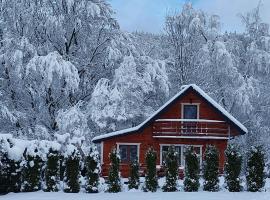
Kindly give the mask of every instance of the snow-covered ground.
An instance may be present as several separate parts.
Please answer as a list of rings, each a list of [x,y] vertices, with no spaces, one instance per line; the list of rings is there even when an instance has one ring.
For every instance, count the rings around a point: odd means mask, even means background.
[[[164,193],[166,192],[146,193],[139,191],[137,192],[123,192],[114,194],[108,193],[89,194],[85,193],[70,194],[61,192],[53,193],[40,192],[26,193],[18,193],[16,194],[12,193],[4,196],[0,196],[0,200],[90,200],[88,199],[95,200],[140,200],[138,199],[147,200],[162,200],[167,199],[196,200],[266,200],[270,200],[270,192],[259,192],[255,193],[247,192],[232,193],[228,192],[194,192],[192,193],[182,192]]]
[[[117,193],[108,193],[102,192],[95,194],[89,194],[84,192],[83,188],[80,193],[51,192],[51,193],[41,191],[29,193],[12,193],[2,196],[0,196],[0,200],[89,200],[87,199],[96,200],[162,200],[166,199],[171,200],[171,199],[175,200],[179,199],[184,200],[266,200],[270,200],[270,178],[266,179],[266,183],[264,188],[262,192],[258,192],[254,193],[245,191],[241,192],[228,192],[224,187],[224,179],[222,176],[220,179],[220,192],[206,192],[202,191],[202,187],[200,187],[199,192],[183,192],[183,181],[181,180],[178,181],[178,191],[169,193],[170,192],[162,192],[160,188],[154,193],[148,192],[144,192],[140,189],[141,190],[132,190],[128,191],[128,188],[126,184],[123,184],[123,192]],[[100,191],[104,191],[106,187],[103,182],[100,186]],[[159,186],[164,185],[164,177],[159,180]],[[122,179],[122,183],[128,180]],[[203,181],[202,178],[200,181],[201,185]],[[141,182],[145,181],[142,177]]]

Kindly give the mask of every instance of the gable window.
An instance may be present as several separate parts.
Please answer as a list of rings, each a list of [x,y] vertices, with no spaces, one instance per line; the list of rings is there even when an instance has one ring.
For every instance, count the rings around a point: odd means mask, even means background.
[[[119,153],[120,155],[120,159],[122,163],[131,162],[137,160],[138,160],[139,156],[139,145],[137,144],[118,144]]]
[[[190,104],[183,104],[183,119],[197,119],[198,117],[198,105]]]

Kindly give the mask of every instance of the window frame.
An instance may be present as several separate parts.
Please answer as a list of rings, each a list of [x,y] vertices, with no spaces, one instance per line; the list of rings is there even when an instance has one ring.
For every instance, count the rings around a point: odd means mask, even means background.
[[[128,160],[122,161],[121,158],[120,151],[120,147],[121,145],[126,146],[137,146],[137,158],[139,163],[140,149],[140,144],[142,143],[116,143],[117,145],[117,151],[119,152],[120,158],[120,164],[126,164],[131,162],[130,157],[130,150],[128,151],[127,149],[127,154]],[[130,149],[130,147],[127,148]]]
[[[192,105],[197,106],[197,118],[195,119],[199,119],[199,117],[200,111],[199,113],[200,107],[200,103],[181,103],[181,119],[184,119],[184,106],[187,105]]]

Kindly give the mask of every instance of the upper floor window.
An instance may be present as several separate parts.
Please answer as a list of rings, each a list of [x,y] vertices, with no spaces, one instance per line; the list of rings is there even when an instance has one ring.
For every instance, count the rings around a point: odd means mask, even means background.
[[[137,160],[138,160],[138,145],[128,144],[119,144],[119,145],[118,149],[119,147],[120,158],[121,162],[131,162]]]
[[[183,104],[183,117],[182,115],[183,119],[197,119],[198,117],[198,105],[190,104]]]

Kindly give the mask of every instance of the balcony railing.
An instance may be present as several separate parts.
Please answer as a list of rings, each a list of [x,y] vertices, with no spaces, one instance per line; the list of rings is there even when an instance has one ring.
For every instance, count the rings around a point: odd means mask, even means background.
[[[156,136],[185,136],[183,137],[190,136],[202,136],[225,137],[229,137],[230,135],[230,126],[224,121],[213,120],[201,119],[159,119],[154,122],[153,129],[153,135]]]

